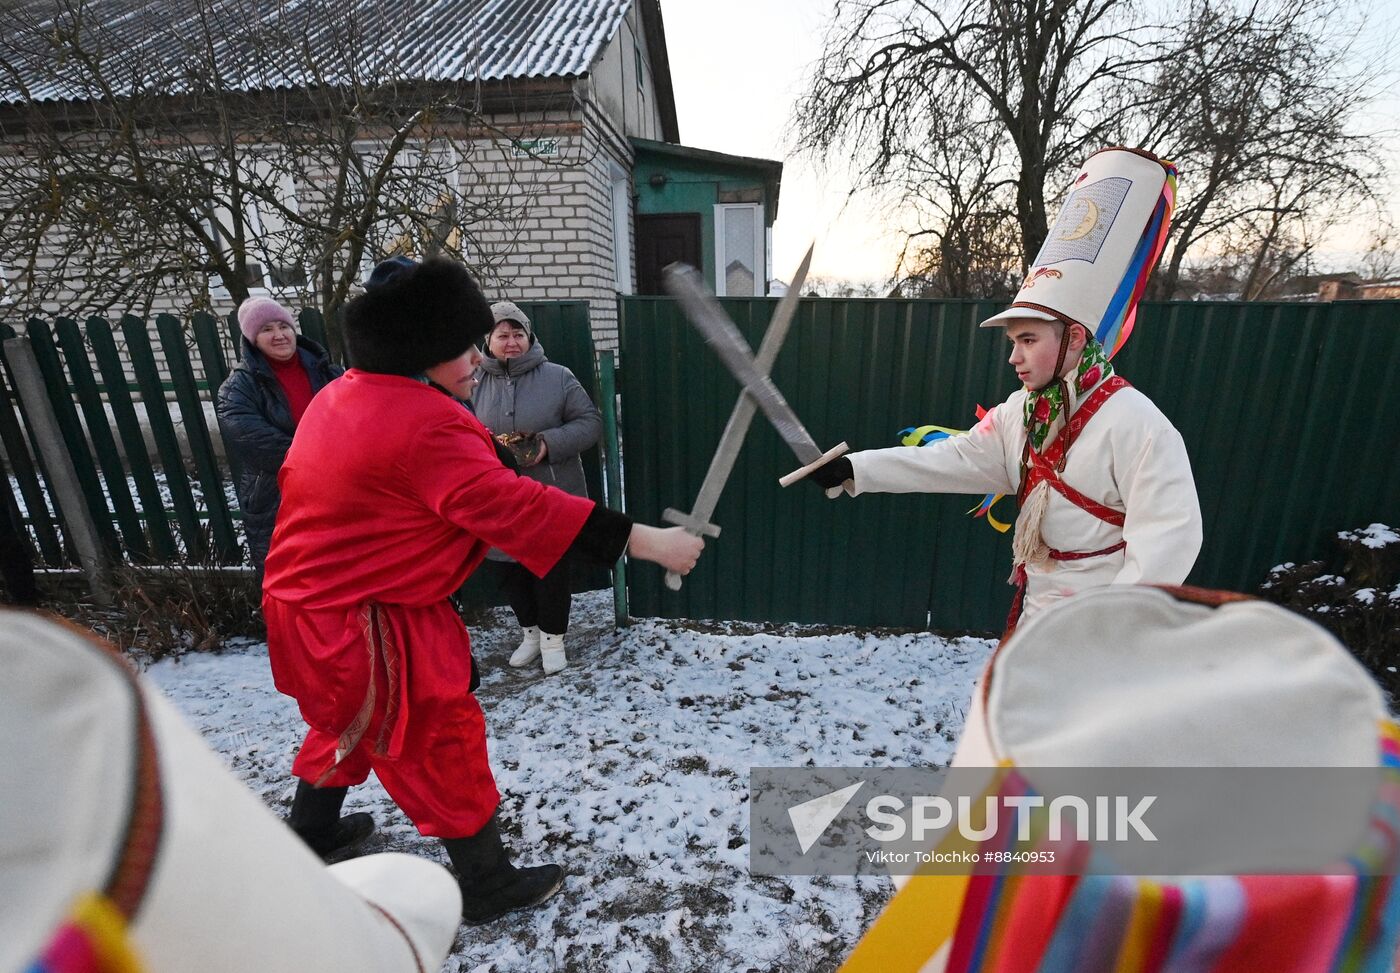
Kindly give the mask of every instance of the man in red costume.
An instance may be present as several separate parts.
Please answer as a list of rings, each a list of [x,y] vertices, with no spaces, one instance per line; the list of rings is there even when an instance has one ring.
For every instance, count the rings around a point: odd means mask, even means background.
[[[352,368],[313,400],[300,424],[280,475],[282,504],[267,560],[263,602],[272,668],[278,689],[296,699],[310,730],[292,768],[299,784],[289,823],[315,849],[325,854],[366,837],[374,825],[368,815],[339,816],[346,790],[374,771],[391,797],[424,835],[442,839],[462,883],[464,919],[479,922],[544,901],[563,883],[558,865],[516,869],[502,844],[495,817],[499,797],[487,757],[484,718],[475,696],[469,634],[448,600],[495,546],[539,576],[545,575],[566,552],[610,564],[625,552],[683,574],[692,568],[703,545],[684,531],[635,525],[622,514],[515,474],[500,464],[491,435],[459,401],[470,397],[481,355],[477,347],[494,322],[487,302],[465,268],[446,259],[415,263],[400,258],[378,266],[365,293],[346,306],[345,336]]]

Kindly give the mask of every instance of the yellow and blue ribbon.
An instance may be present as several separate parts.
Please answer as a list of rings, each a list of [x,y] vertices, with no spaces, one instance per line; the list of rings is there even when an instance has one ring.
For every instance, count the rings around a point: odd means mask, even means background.
[[[960,430],[937,425],[924,425],[916,427],[907,427],[899,432],[900,442],[906,446],[924,446],[957,436],[966,435],[969,430]],[[999,532],[1004,533],[1010,529],[1011,524],[997,519],[991,512],[994,505],[1006,495],[1000,494],[986,494],[977,506],[966,512],[975,518],[985,517],[990,525]],[[983,410],[979,409],[979,419]]]

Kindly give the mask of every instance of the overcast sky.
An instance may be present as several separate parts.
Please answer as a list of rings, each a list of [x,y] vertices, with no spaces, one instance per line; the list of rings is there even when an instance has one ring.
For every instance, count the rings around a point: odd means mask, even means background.
[[[779,217],[774,232],[774,276],[787,281],[810,241],[818,244],[811,274],[857,281],[885,279],[893,268],[902,240],[884,227],[878,206],[868,198],[848,198],[849,184],[840,170],[824,173],[809,161],[788,154],[785,140],[794,104],[821,49],[821,30],[834,6],[833,0],[661,0],[682,143],[699,148],[784,161]],[[1367,59],[1390,57],[1400,22],[1400,0],[1357,0],[1369,10],[1363,42]],[[1369,224],[1354,226],[1329,242],[1327,264],[1350,263],[1369,232]],[[1392,74],[1387,94],[1368,115],[1368,123],[1394,130],[1400,128],[1400,103]],[[1393,164],[1400,152],[1391,152]]]
[[[839,171],[824,178],[814,165],[787,154],[783,142],[794,102],[802,90],[807,71],[821,53],[820,32],[833,0],[661,0],[682,143],[693,147],[784,161],[778,221],[774,233],[774,275],[787,281],[813,239],[818,244],[810,274],[854,280],[884,279],[893,268],[900,240],[883,229],[867,200],[845,200],[849,187]]]

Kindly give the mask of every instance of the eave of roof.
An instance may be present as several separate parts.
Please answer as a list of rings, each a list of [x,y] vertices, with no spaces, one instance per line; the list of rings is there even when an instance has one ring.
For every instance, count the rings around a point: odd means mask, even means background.
[[[775,176],[780,176],[784,165],[781,161],[752,157],[739,156],[700,148],[641,138],[631,138],[631,143],[638,151],[664,155],[677,158],[733,167],[754,169]]]

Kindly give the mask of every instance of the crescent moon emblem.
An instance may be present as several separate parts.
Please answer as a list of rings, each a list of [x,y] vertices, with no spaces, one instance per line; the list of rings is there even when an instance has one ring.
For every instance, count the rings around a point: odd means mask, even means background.
[[[1072,230],[1063,234],[1060,239],[1067,240],[1078,240],[1086,236],[1096,228],[1100,214],[1098,206],[1091,199],[1084,199],[1085,213],[1078,225]]]

